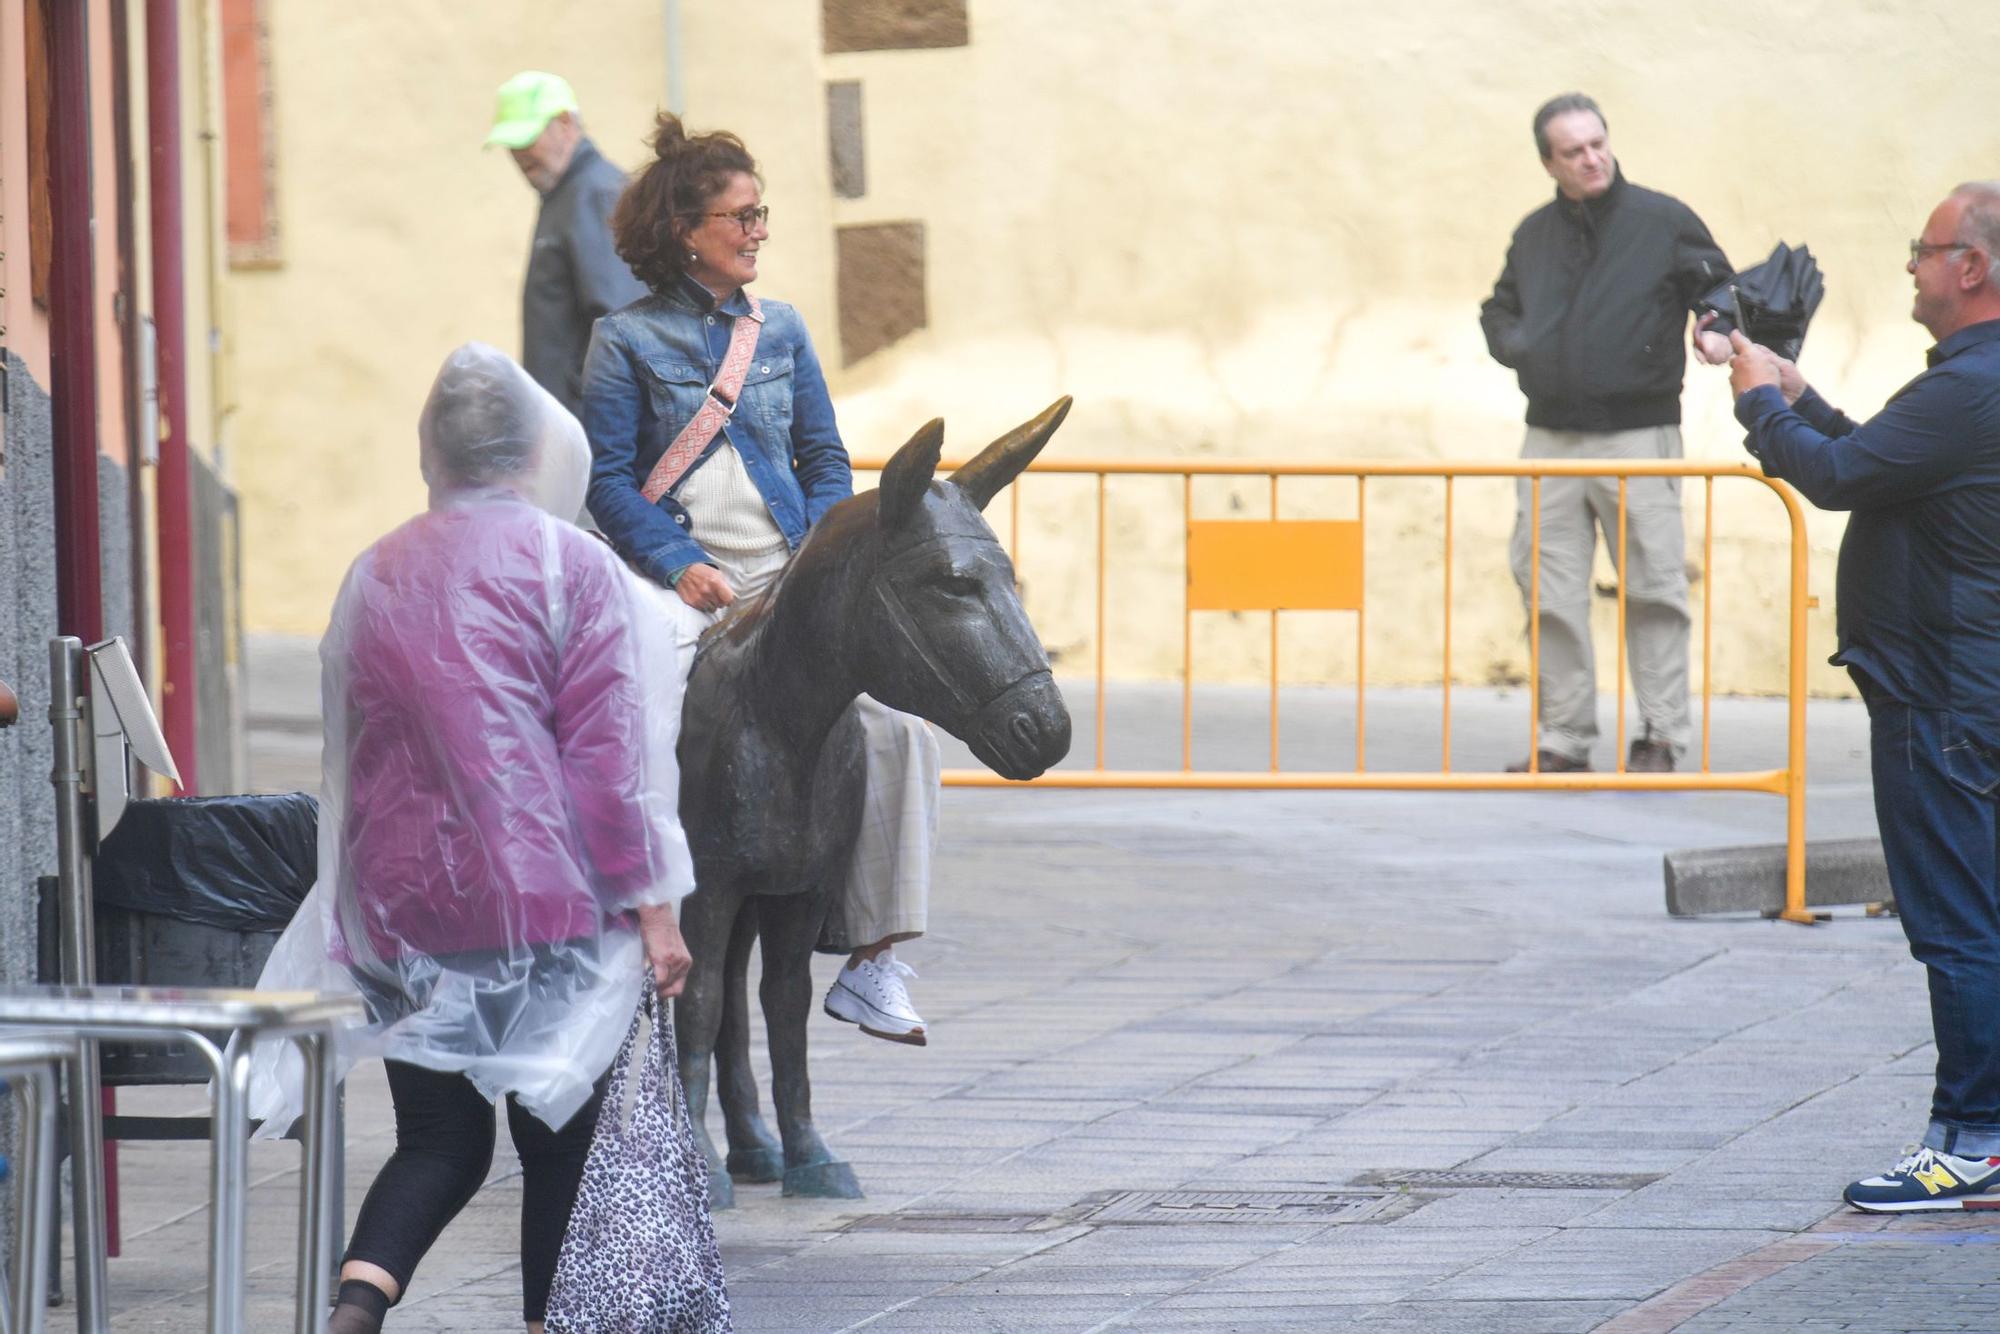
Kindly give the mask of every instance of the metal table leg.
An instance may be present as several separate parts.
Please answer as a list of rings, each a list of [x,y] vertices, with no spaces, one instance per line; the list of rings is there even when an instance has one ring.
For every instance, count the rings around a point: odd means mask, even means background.
[[[48,1222],[56,1200],[56,1133],[59,1099],[52,1067],[25,1068],[9,1076],[18,1082],[21,1096],[20,1142],[24,1149],[22,1157],[19,1230],[16,1246],[15,1283],[10,1293],[10,1329],[16,1334],[43,1334],[46,1307],[43,1277],[47,1270],[53,1234]]]
[[[327,1194],[334,1083],[327,1040],[311,1033],[295,1039],[305,1063],[305,1104],[301,1146],[302,1155],[295,1322],[295,1334],[317,1334],[325,1317],[331,1263],[329,1214]]]
[[[78,1329],[89,1334],[109,1334],[107,1240],[106,1228],[104,1154],[96,1041],[86,1039],[80,1043],[81,1057],[69,1076],[68,1120],[70,1129],[76,1309]]]
[[[251,1044],[239,1033],[231,1036],[222,1058],[223,1077],[217,1080],[214,1105],[211,1197],[212,1227],[209,1306],[211,1334],[236,1334],[244,1328],[243,1319],[249,1129],[247,1115]]]
[[[308,1334],[322,1329],[337,1235],[343,1220],[333,1178],[340,1160],[339,1087],[333,1077],[331,1029],[361,1018],[360,1006],[330,996],[264,1002],[256,993],[126,990],[101,997],[87,988],[0,987],[0,1027],[40,1025],[65,1035],[50,1057],[35,1049],[35,1061],[66,1063],[77,1141],[71,1155],[77,1183],[79,1328],[87,1334],[103,1334],[106,1322],[102,1199],[91,1192],[98,1125],[87,1114],[95,1109],[93,1070],[73,1054],[102,1040],[181,1041],[201,1054],[214,1079],[211,1113],[209,1319],[210,1334],[244,1334],[251,1049],[259,1039],[306,1038],[307,1094],[304,1109],[297,1328]],[[0,1044],[0,1068],[6,1068],[8,1045],[25,1058],[30,1051],[12,1038]],[[33,1201],[26,1214],[39,1220],[52,1213]],[[211,1034],[232,1034],[220,1050]],[[51,1239],[59,1232],[52,1222],[43,1236]],[[47,1104],[51,1116],[58,1105],[52,1096]],[[46,1264],[46,1250],[34,1262]]]
[[[330,1292],[337,1293],[339,1269],[344,1252],[345,1199],[345,1136],[344,1085],[336,1080],[332,1090],[332,1119],[330,1123],[326,1226],[327,1230],[327,1249]],[[332,1059],[331,1042],[329,1038],[328,1059]]]

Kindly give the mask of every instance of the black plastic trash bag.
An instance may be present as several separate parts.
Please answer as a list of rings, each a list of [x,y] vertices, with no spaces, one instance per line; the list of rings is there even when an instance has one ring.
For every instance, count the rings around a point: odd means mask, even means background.
[[[1808,324],[1824,296],[1824,283],[1817,264],[1806,245],[1795,249],[1780,241],[1766,261],[1740,272],[1702,297],[1697,304],[1698,313],[1712,313],[1719,317],[1710,328],[1725,335],[1738,327],[1753,341],[1789,360],[1797,361]]]
[[[310,794],[290,793],[133,801],[96,856],[93,869],[93,897],[102,905],[238,931],[279,931],[288,925],[317,877],[317,802]]]

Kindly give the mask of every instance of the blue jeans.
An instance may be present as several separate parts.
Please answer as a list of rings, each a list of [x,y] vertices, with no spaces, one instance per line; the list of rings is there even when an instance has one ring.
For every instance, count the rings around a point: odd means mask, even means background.
[[[1931,1119],[1922,1143],[1931,1148],[1967,1157],[2000,1156],[2000,757],[1969,735],[1956,713],[1912,707],[1884,693],[1868,676],[1854,673],[1869,708],[1874,796],[1888,873],[1913,956],[1927,968],[1937,1062]]]

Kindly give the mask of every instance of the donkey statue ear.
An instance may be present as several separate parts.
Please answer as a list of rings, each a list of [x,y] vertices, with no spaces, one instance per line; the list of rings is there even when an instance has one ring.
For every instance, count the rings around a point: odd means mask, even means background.
[[[948,480],[959,486],[982,511],[995,495],[1015,479],[1037,455],[1063,421],[1073,400],[1065,395],[1037,417],[996,440]]]
[[[942,418],[936,418],[920,428],[883,468],[879,486],[880,497],[878,519],[884,529],[894,529],[906,523],[916,512],[934,476],[942,452],[944,425]]]

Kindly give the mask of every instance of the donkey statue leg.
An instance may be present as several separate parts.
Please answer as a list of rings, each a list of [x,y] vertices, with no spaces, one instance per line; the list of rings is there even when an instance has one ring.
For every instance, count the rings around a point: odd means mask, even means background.
[[[835,1156],[816,1131],[811,1118],[806,1026],[814,994],[810,963],[830,900],[823,887],[802,901],[800,896],[761,896],[754,900],[759,910],[763,965],[760,995],[767,1028],[773,1075],[773,1096],[784,1152],[783,1195],[829,1198],[862,1198],[862,1192],[848,1164]]]
[[[726,1162],[727,1173],[737,1182],[764,1183],[780,1181],[783,1170],[782,1148],[761,1115],[759,1093],[750,1057],[750,1024],[747,994],[747,964],[758,931],[758,916],[754,905],[747,900],[738,911],[729,939],[724,966],[722,1017],[715,1050],[717,1087],[723,1109],[729,1147]]]
[[[734,1189],[723,1160],[707,1131],[705,1120],[712,1059],[726,1003],[725,967],[732,926],[745,898],[734,888],[708,883],[682,901],[680,927],[692,958],[692,967],[675,1011],[678,1058],[694,1138],[709,1166],[711,1208],[733,1207]]]

